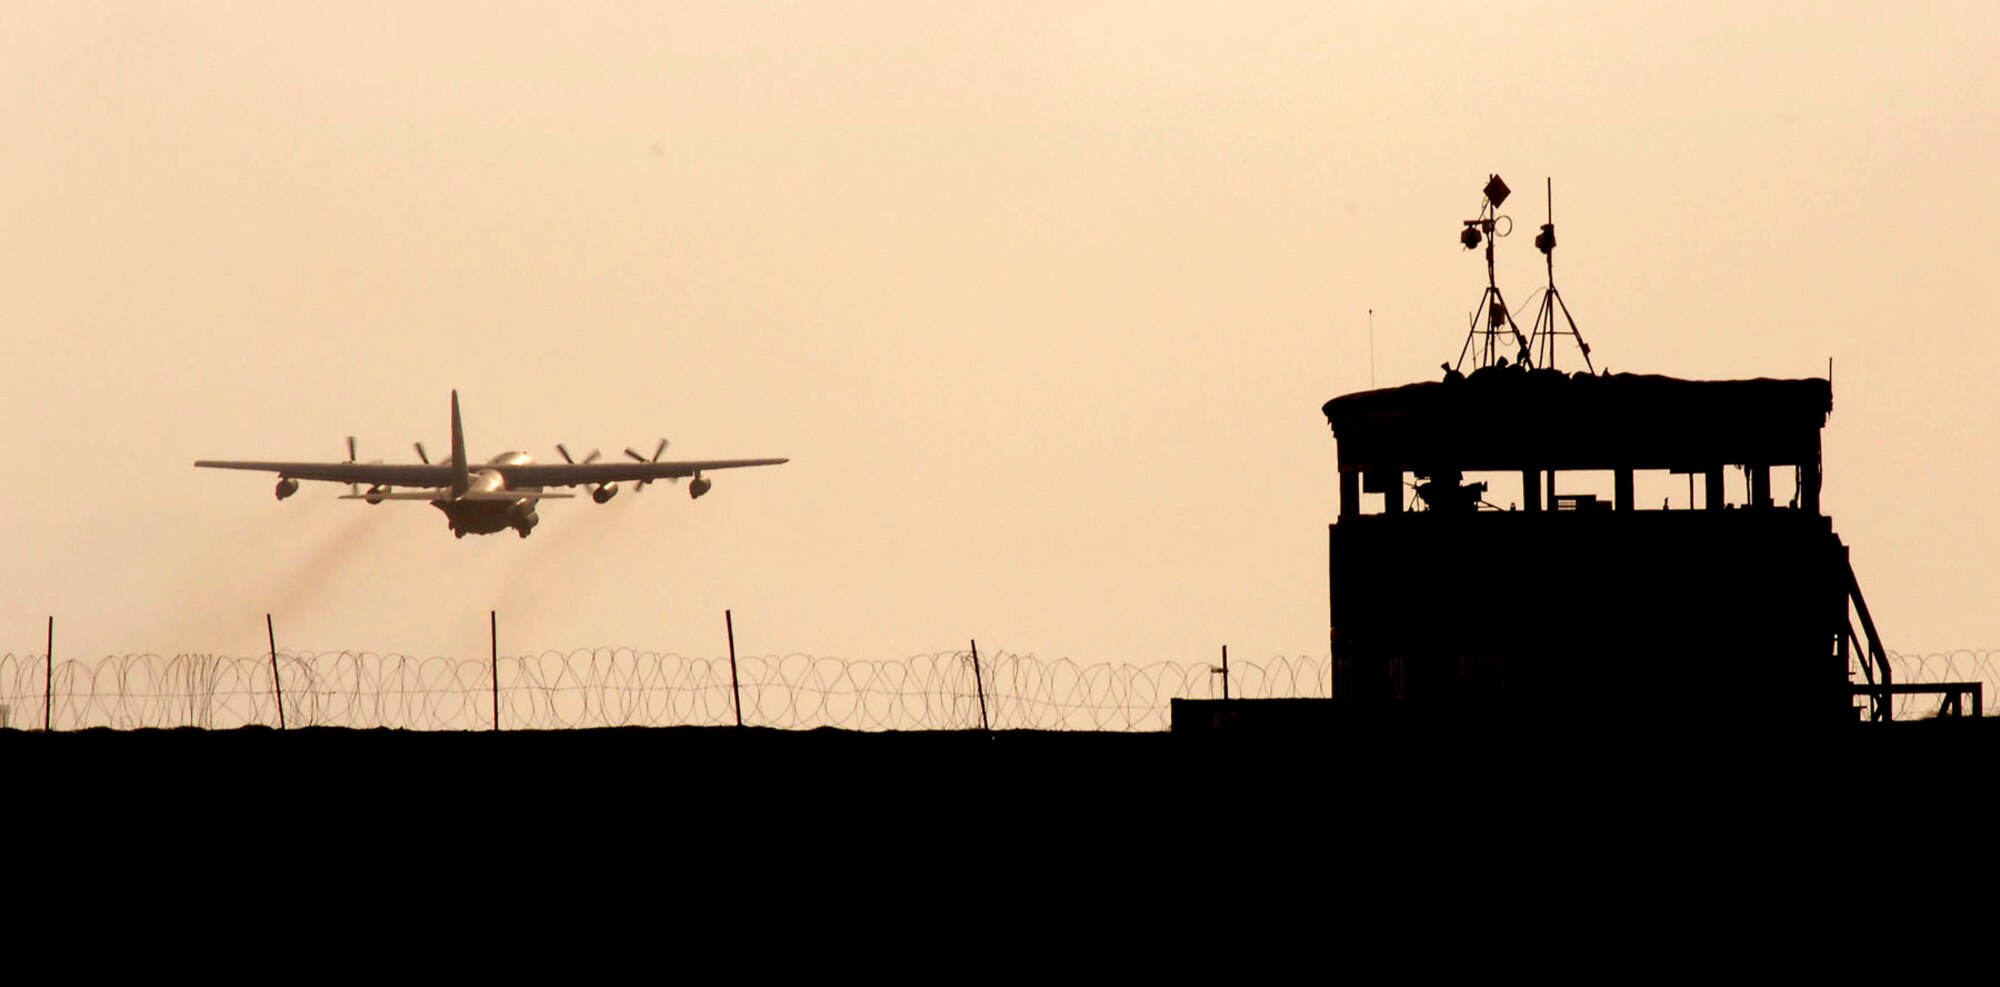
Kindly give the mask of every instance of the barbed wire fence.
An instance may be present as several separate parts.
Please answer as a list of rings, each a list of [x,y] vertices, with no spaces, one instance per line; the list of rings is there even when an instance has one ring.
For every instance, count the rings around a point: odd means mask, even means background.
[[[1921,655],[1887,652],[1895,683],[1930,684],[1949,682],[1977,682],[1983,684],[1983,693],[1989,703],[2000,700],[2000,651],[1962,649]],[[1893,710],[1896,720],[1915,719],[1937,715],[1942,697],[1910,695],[1893,696]]]
[[[551,730],[628,726],[725,726],[737,722],[729,659],[693,657],[625,648],[595,648],[481,659],[347,652],[278,652],[276,663],[287,725],[424,730],[485,730],[494,724],[495,698],[502,730]],[[888,660],[855,660],[798,654],[738,659],[743,723],[795,731],[826,727],[866,731],[979,730],[982,685],[990,729],[1144,732],[1168,730],[1171,699],[1221,697],[1220,675],[1207,663],[1092,664],[1007,653],[981,655],[978,680],[970,651],[949,651]],[[109,656],[93,660],[66,659],[49,666],[44,655],[0,655],[0,727],[39,729],[45,712],[55,730],[195,727],[218,730],[280,722],[271,654],[248,658],[205,654]],[[1230,669],[1230,693],[1237,698],[1306,698],[1331,696],[1331,670],[1327,658],[1277,656],[1261,662],[1236,661]],[[1897,683],[1982,682],[1989,696],[2000,696],[2000,651],[1960,650],[1927,654],[1888,654]],[[1905,695],[1894,699],[1898,720],[1934,715],[1937,698]]]
[[[278,652],[274,687],[272,656],[240,657],[201,654],[109,656],[94,660],[65,659],[48,668],[45,655],[0,655],[0,726],[40,729],[46,701],[54,730],[196,727],[218,729],[277,724],[281,690],[286,725],[425,730],[484,730],[493,727],[495,696],[502,730],[549,730],[627,726],[724,726],[737,722],[730,661],[622,648],[598,648],[478,659],[353,652]],[[1206,663],[1092,664],[1008,653],[980,654],[977,680],[971,651],[949,651],[890,660],[856,660],[798,654],[738,659],[744,724],[795,730],[829,727],[864,731],[981,729],[980,695],[983,687],[990,730],[1166,731],[1172,698],[1220,698],[1220,679]],[[1230,694],[1247,699],[1330,696],[1331,671],[1326,658],[1278,656],[1267,661],[1231,663]]]

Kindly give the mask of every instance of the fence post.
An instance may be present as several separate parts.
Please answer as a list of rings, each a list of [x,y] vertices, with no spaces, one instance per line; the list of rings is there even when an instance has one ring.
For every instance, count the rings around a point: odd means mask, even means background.
[[[736,649],[733,636],[733,617],[731,611],[726,608],[725,617],[732,677],[732,693],[736,724],[739,728],[744,725],[741,706],[740,687]]]
[[[286,730],[286,723],[282,691],[272,618],[271,614],[267,613],[266,617],[267,627],[267,638],[270,648],[272,673],[277,706],[279,724],[281,731]]]
[[[986,703],[983,688],[983,677],[980,666],[976,638],[971,642],[971,651],[975,674],[975,680],[978,693],[981,718],[981,729],[990,732],[990,726],[988,721]]]
[[[54,619],[51,614],[48,619],[45,659],[44,732],[52,732],[52,691],[53,669],[53,627]]]
[[[492,697],[492,729],[496,732],[500,731],[497,660],[497,611],[489,611],[489,616],[491,651]]]

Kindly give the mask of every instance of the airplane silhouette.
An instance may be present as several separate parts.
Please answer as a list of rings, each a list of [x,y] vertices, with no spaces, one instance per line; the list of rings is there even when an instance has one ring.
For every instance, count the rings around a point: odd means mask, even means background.
[[[598,462],[595,450],[578,463],[563,446],[557,445],[565,463],[537,463],[525,452],[504,452],[476,469],[468,465],[457,393],[451,393],[451,457],[439,463],[430,463],[421,443],[414,445],[421,464],[357,463],[353,438],[349,437],[349,461],[334,463],[197,460],[195,467],[274,472],[279,476],[275,494],[281,501],[296,492],[300,480],[350,483],[350,492],[339,499],[360,499],[374,505],[386,500],[425,500],[442,511],[456,537],[514,529],[525,539],[540,520],[535,509],[540,500],[575,497],[571,492],[550,492],[545,488],[590,485],[592,500],[604,504],[616,494],[620,482],[634,482],[638,489],[655,480],[690,477],[689,496],[699,499],[713,487],[706,471],[786,463],[786,458],[686,461],[660,461],[668,443],[663,438],[651,459],[629,448],[625,452],[634,462]]]

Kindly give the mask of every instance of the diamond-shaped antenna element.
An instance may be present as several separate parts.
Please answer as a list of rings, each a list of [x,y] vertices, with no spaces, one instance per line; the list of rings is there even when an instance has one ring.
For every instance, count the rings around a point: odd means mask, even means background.
[[[1483,190],[1484,194],[1493,207],[1499,208],[1511,191],[1498,174],[1492,174]]]

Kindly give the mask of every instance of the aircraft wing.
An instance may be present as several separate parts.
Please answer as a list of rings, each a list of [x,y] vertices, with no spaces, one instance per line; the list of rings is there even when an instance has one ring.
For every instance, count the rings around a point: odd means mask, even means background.
[[[410,487],[448,487],[451,482],[451,467],[445,464],[320,463],[302,462],[211,461],[204,460],[195,462],[195,467],[271,472],[293,479]]]
[[[551,463],[477,467],[473,469],[497,469],[506,477],[509,487],[540,487],[679,478],[714,470],[782,464],[788,461],[785,457],[731,460],[631,462],[608,462],[581,464]],[[401,487],[448,488],[452,481],[452,467],[447,464],[325,463],[203,460],[195,462],[196,467],[271,472],[293,479]]]
[[[539,487],[679,478],[715,470],[781,464],[789,461],[785,458],[698,461],[612,462],[579,464],[545,463],[499,467],[511,485]]]

